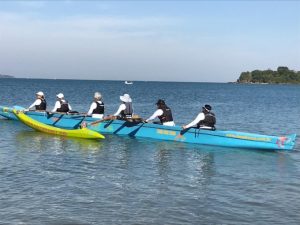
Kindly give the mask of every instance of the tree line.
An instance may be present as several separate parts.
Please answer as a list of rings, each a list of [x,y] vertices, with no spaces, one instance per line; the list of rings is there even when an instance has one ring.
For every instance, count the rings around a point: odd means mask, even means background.
[[[239,78],[236,83],[268,83],[277,84],[284,83],[299,84],[300,82],[300,71],[296,71],[290,70],[288,69],[290,68],[281,66],[277,68],[277,72],[270,69],[266,70],[255,70],[251,72],[243,72],[241,73]]]

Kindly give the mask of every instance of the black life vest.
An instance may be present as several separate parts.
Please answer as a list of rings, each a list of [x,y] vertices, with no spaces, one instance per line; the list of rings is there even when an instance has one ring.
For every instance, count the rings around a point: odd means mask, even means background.
[[[40,99],[41,101],[40,105],[36,105],[35,108],[37,110],[46,110],[46,108],[47,104],[45,99]]]
[[[120,115],[121,113],[121,118],[124,119],[128,118],[132,118],[133,111],[132,104],[131,102],[127,102],[125,103],[124,103],[126,107],[126,109],[122,111],[121,111]]]
[[[65,101],[60,100],[60,104],[61,104],[60,108],[57,109],[57,112],[69,112],[70,111],[68,103],[68,101],[64,100]]]
[[[97,101],[94,102],[98,105],[97,106],[93,111],[92,114],[104,114],[104,103],[102,102],[100,103]]]
[[[162,111],[163,109],[163,114],[160,116],[157,117],[159,118],[161,123],[163,123],[173,121],[172,113],[170,108],[167,106],[161,107]]]
[[[216,123],[216,118],[214,113],[210,112],[206,113],[204,113],[205,115],[205,119],[200,121],[197,125],[198,128],[204,126],[210,127],[214,128]]]

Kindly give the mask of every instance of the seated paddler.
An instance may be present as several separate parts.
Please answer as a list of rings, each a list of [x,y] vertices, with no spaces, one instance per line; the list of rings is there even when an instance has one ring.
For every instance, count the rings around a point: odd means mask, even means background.
[[[36,93],[36,100],[31,104],[27,110],[34,110],[45,111],[47,106],[47,105],[44,94],[42,91],[40,91]]]
[[[125,94],[122,96],[120,96],[121,103],[122,102],[117,111],[114,115],[115,116],[119,119],[125,120],[127,119],[131,119],[133,114],[133,111],[132,100],[129,94]]]
[[[56,95],[57,99],[57,100],[53,109],[51,112],[56,112],[67,113],[72,110],[71,105],[67,102],[69,101],[65,100],[64,95],[63,93],[60,93]]]
[[[93,116],[91,117],[96,118],[103,119],[104,111],[104,104],[102,98],[102,96],[100,92],[95,92],[94,95],[94,100],[90,106],[90,108],[87,114],[89,116]]]
[[[146,120],[144,121],[147,122],[154,120],[155,118],[159,118],[161,124],[167,126],[175,126],[175,123],[174,123],[172,114],[171,110],[166,104],[164,100],[160,99],[159,99],[156,104],[157,105],[157,109],[153,114],[153,115]]]
[[[204,129],[215,130],[216,118],[214,113],[212,111],[211,113],[212,108],[210,105],[206,105],[202,107],[202,112],[200,112],[194,120],[188,124],[184,126],[182,126],[183,129],[187,129],[191,127],[200,128]]]

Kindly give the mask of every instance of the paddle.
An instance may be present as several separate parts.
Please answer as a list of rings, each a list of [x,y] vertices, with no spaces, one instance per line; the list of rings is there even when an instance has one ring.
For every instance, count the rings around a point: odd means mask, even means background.
[[[182,135],[186,133],[190,128],[184,128],[183,126],[181,132],[180,130],[180,135]]]
[[[118,118],[115,116],[108,116],[103,119],[94,121],[90,123],[86,124],[86,126],[94,125],[102,122],[110,120],[114,120]],[[134,122],[130,120],[137,120],[142,121],[144,120],[137,115],[132,116],[134,117],[127,119],[129,120],[125,120],[125,121],[132,122]]]
[[[47,115],[47,117],[48,119],[53,116],[55,115],[53,114],[58,114],[59,116],[55,122],[52,124],[54,125],[60,121],[64,116],[65,115],[70,115],[65,113],[60,113],[54,112],[54,113],[46,111],[44,111]],[[82,113],[82,115],[77,115],[75,116],[71,115],[73,119],[83,117],[83,119],[81,119],[81,121],[77,124],[81,124],[84,119],[85,119],[87,115]],[[78,125],[76,126],[74,127],[76,127],[80,126]]]
[[[82,123],[81,122],[80,127],[86,127],[88,126],[97,124],[105,121],[117,119],[116,118],[115,116],[108,116],[103,119],[94,121],[87,124],[86,123]]]

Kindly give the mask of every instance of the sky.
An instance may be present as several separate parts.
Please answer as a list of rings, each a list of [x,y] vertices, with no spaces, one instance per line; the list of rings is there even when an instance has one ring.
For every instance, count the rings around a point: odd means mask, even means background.
[[[287,66],[294,71],[300,71],[300,1],[276,0],[261,1],[255,0],[213,1],[173,1],[169,0],[135,1],[57,1],[22,1],[0,1],[0,74],[7,74],[22,78],[88,79],[103,80],[181,81],[192,82],[226,82],[235,81],[243,71],[271,69],[276,70],[278,66]]]

